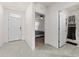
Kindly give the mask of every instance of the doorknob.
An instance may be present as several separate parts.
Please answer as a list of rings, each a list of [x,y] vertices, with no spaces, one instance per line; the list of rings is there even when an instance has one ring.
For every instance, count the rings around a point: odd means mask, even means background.
[[[20,31],[22,29],[20,25]]]

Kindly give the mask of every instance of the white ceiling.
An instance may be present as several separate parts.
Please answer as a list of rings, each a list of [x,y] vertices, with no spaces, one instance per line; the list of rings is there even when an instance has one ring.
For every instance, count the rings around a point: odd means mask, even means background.
[[[18,10],[22,11],[26,10],[30,2],[0,2],[1,5],[2,3],[3,7],[14,10]],[[38,3],[42,4],[47,7],[51,5],[52,4],[56,3],[54,2],[36,2],[34,3]]]
[[[48,7],[52,4],[55,4],[55,2],[37,2],[35,3],[39,3],[47,7]]]
[[[29,4],[29,2],[2,2],[4,3],[1,2],[0,4],[2,4],[2,6],[9,9],[22,11],[26,10]]]
[[[79,4],[77,4],[75,5],[70,7],[66,9],[66,10],[70,12],[73,11],[78,11],[79,9]]]

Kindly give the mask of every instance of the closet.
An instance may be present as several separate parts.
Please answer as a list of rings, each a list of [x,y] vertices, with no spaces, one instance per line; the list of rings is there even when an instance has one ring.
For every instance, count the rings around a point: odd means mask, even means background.
[[[71,16],[69,16],[68,19],[68,29],[67,38],[72,40],[76,40],[76,26],[75,19],[75,15]]]

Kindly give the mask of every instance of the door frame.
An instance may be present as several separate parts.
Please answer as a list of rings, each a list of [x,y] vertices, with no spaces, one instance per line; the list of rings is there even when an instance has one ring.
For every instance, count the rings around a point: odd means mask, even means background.
[[[60,36],[60,14],[62,11],[63,10],[59,10],[58,13],[58,48],[62,48],[60,46],[60,39],[61,41]],[[63,44],[63,46],[64,46],[64,45]]]
[[[35,12],[35,14],[43,15],[44,19],[43,18],[44,22],[44,45],[45,43],[45,14],[39,13],[40,12]],[[35,38],[35,49],[36,47],[36,36]],[[35,20],[34,22],[34,27],[35,25]],[[35,19],[36,21],[36,18]],[[35,30],[34,29],[34,31],[35,31]]]
[[[60,9],[58,12],[58,48],[60,48]]]
[[[23,29],[23,21],[24,20],[23,15],[23,12],[15,10],[7,9],[6,7],[7,11],[7,18],[9,18],[9,14],[10,13],[18,14],[22,15],[22,19],[23,19],[22,21],[21,19],[22,23],[21,21],[21,26]],[[9,38],[9,19],[8,20],[8,43],[10,41]],[[23,40],[22,34],[22,28],[21,30],[21,40]],[[15,41],[14,39],[13,41]],[[12,11],[14,12],[11,12]],[[15,13],[16,12],[18,13]],[[19,40],[20,40],[20,39],[19,38]]]

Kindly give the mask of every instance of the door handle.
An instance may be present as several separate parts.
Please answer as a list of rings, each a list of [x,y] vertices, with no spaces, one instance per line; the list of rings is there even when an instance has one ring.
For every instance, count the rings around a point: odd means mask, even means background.
[[[22,29],[20,25],[20,31]]]

